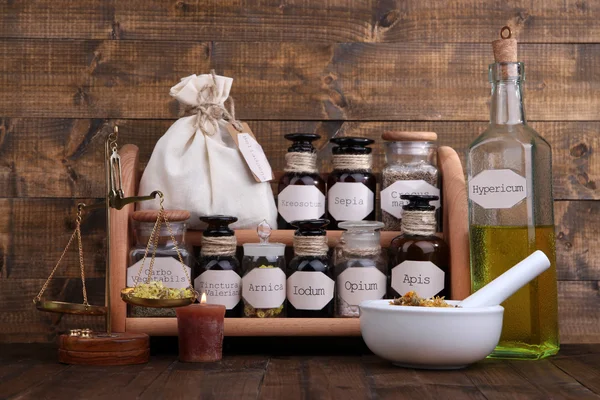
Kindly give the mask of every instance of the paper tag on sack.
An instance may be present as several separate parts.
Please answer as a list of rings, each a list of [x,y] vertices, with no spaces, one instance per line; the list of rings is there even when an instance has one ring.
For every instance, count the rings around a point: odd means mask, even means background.
[[[273,180],[273,174],[272,169],[262,147],[257,141],[250,128],[247,123],[241,123],[243,128],[241,132],[236,129],[232,124],[228,123],[227,126],[227,130],[232,137],[257,182],[265,182]]]

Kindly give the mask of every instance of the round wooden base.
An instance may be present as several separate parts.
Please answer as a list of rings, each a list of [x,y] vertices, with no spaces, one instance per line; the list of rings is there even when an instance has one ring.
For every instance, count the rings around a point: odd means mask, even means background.
[[[127,332],[123,333],[112,333],[110,336],[105,333],[92,333],[90,337],[74,336],[64,334],[59,337],[59,349],[58,354],[59,362],[67,364],[88,365],[122,365],[141,364],[149,361],[149,336],[142,333],[134,333]]]

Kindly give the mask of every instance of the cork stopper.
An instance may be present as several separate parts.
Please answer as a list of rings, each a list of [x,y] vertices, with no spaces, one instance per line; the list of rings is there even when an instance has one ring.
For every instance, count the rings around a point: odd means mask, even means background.
[[[494,55],[495,61],[496,63],[513,62],[518,62],[517,53],[517,40],[512,38],[512,33],[510,27],[504,26],[500,32],[500,39],[493,41],[492,44]]]
[[[437,134],[434,132],[428,132],[406,131],[386,131],[381,136],[383,140],[396,142],[399,141],[427,141],[429,142],[437,140]]]
[[[132,219],[139,222],[155,222],[158,216],[158,210],[143,210],[139,211],[132,212]],[[170,222],[182,222],[187,220],[191,217],[189,211],[185,210],[165,210],[165,215]]]

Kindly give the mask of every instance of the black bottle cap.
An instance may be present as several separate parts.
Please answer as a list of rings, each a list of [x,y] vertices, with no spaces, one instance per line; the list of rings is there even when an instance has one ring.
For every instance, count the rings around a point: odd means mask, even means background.
[[[435,206],[428,204],[432,201],[439,200],[439,196],[431,195],[402,195],[399,197],[403,200],[409,200],[409,204],[403,205],[403,210],[414,211],[435,211]]]
[[[212,237],[217,237],[234,236],[234,231],[227,226],[239,220],[236,217],[223,215],[215,215],[213,216],[205,216],[198,218],[203,222],[207,223],[208,226],[203,233],[203,236]]]
[[[307,220],[302,220],[292,221],[290,224],[298,229],[294,233],[294,235],[299,236],[325,236],[326,232],[325,227],[331,222],[327,219],[311,219]]]
[[[292,141],[294,143],[288,148],[288,152],[305,152],[312,153],[316,151],[312,144],[313,141],[320,139],[321,136],[317,134],[307,133],[294,133],[290,134],[286,134],[284,137],[288,140]]]
[[[371,148],[366,146],[373,144],[375,140],[361,137],[339,137],[329,140],[337,146],[332,149],[332,153],[341,155],[344,154],[369,154],[373,151]]]

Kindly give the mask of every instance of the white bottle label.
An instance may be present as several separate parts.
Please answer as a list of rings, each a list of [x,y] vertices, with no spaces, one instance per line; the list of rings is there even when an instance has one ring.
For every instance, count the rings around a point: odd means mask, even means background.
[[[358,306],[362,301],[369,300],[374,300],[383,298],[386,292],[387,277],[381,271],[376,268],[370,267],[366,268],[360,267],[350,267],[343,271],[337,278],[337,290],[340,297],[347,303],[352,306]]]
[[[325,212],[325,197],[321,191],[316,186],[289,185],[278,194],[278,209],[279,213],[288,223],[296,220],[313,219],[317,219],[323,216]]]
[[[179,289],[189,287],[190,283],[180,262],[174,258],[170,257],[156,257],[153,267],[151,281],[161,281],[166,287]],[[138,282],[138,272],[143,260],[139,260],[134,264],[127,268],[127,287],[134,287]],[[143,269],[139,277],[140,283],[145,283],[148,278],[149,267],[151,260],[147,258]],[[188,276],[191,272],[190,267],[185,266]]]
[[[402,206],[409,202],[400,198],[403,195],[431,195],[440,196],[440,190],[427,182],[423,180],[399,180],[381,191],[381,206],[383,210],[399,219],[402,217]],[[430,202],[430,204],[435,206],[437,210],[440,206],[440,200]]]
[[[279,268],[255,268],[242,278],[242,295],[245,301],[255,308],[277,308],[285,301],[286,295],[286,280],[285,273]]]
[[[334,281],[322,272],[308,271],[295,271],[287,280],[287,297],[290,303],[298,310],[321,310],[333,299],[334,291]]]
[[[391,280],[391,287],[402,296],[410,291],[416,292],[420,297],[427,298],[434,296],[444,289],[444,283],[445,273],[431,261],[410,261],[408,260],[401,263],[392,269]]]
[[[242,285],[241,278],[234,270],[207,270],[197,277],[194,281],[194,287],[200,294],[205,293],[207,297],[207,304],[221,304],[226,306],[226,309],[231,310],[238,304],[241,299],[241,293]]]
[[[261,182],[266,182],[273,179],[272,169],[261,145],[257,142],[253,136],[247,133],[239,133],[237,136],[239,149],[246,162],[254,175]]]
[[[359,221],[365,219],[374,209],[374,204],[375,194],[366,186],[362,183],[337,182],[328,190],[328,211],[335,220],[340,221]]]
[[[527,188],[526,179],[522,176],[509,169],[497,169],[495,170],[484,170],[469,180],[469,191],[468,195],[469,199],[485,209],[502,209],[511,208],[527,197]]]

